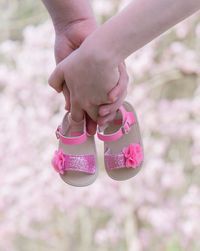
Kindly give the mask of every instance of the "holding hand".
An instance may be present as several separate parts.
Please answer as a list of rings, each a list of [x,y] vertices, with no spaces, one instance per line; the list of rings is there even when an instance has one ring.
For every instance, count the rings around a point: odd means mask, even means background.
[[[60,62],[70,55],[75,50],[79,47],[82,43],[97,27],[89,2],[81,0],[76,1],[66,0],[68,1],[59,0],[55,2],[51,0],[43,0],[52,18],[55,30],[56,37],[55,38],[55,53],[56,63],[59,64],[59,68],[60,70]],[[87,110],[94,120],[99,116],[98,122],[101,124],[115,116],[115,112],[121,104],[126,93],[126,89],[128,81],[126,70],[124,65],[119,67],[119,71],[115,68],[115,81],[107,85],[106,94],[100,87],[102,95],[100,99],[98,90],[95,90],[98,95],[96,100],[94,95],[93,97],[95,106],[88,103],[90,102],[82,103],[83,107],[87,106]],[[63,92],[65,98],[66,104],[65,108],[72,111],[73,116],[77,121],[82,117],[84,108],[80,109],[78,102],[74,101],[74,97],[71,101],[71,91],[69,88],[73,87],[73,94],[77,90],[82,90],[85,84],[77,85],[74,80],[70,83],[74,83],[74,87],[71,85],[64,82],[60,83],[60,87],[59,90],[57,88],[59,84],[57,78],[59,74],[55,74],[50,79],[50,84],[56,89]],[[96,123],[87,115],[87,122],[88,132],[93,135],[96,131]],[[71,78],[73,78],[73,74],[79,74],[76,72],[72,73],[69,65],[65,72],[70,71]],[[113,90],[112,87],[117,83],[119,76],[120,71],[120,79],[116,87]],[[99,107],[95,104],[106,104],[106,106]],[[108,76],[111,82],[113,77],[110,71],[110,76]],[[81,94],[75,99],[80,99]],[[97,86],[97,82],[93,87]],[[87,93],[87,95],[92,92],[91,91]],[[112,103],[114,99],[116,102]],[[71,103],[73,104],[71,108]],[[99,115],[98,114],[99,109]]]
[[[87,16],[79,20],[77,19],[76,19],[72,22],[66,21],[59,23],[55,22],[54,26],[55,28],[55,35],[56,33],[55,40],[54,51],[56,62],[57,64],[63,60],[71,54],[74,50],[78,48],[88,35],[93,32],[96,28],[96,22],[93,16],[92,17],[88,16]],[[66,84],[64,82],[63,86],[63,90],[62,90],[65,100],[65,109],[70,111],[70,94]],[[96,130],[96,123],[88,117],[87,118],[87,123],[88,131],[91,135],[95,134]]]
[[[59,92],[62,92],[64,80],[70,92],[71,108],[72,117],[74,121],[79,121],[83,119],[84,111],[95,121],[97,120],[99,105],[108,103],[115,100],[109,100],[108,92],[116,86],[117,89],[112,91],[111,94],[114,92],[117,96],[124,95],[123,91],[120,95],[121,85],[121,82],[118,83],[119,77],[119,72],[118,68],[113,68],[108,62],[104,62],[98,61],[98,56],[92,53],[92,49],[84,46],[84,50],[81,46],[78,50],[74,51],[71,55],[58,64],[56,68],[51,76],[49,80],[50,85]],[[121,71],[122,73],[125,69],[123,65],[120,66]],[[124,80],[125,83],[124,88],[128,84]]]

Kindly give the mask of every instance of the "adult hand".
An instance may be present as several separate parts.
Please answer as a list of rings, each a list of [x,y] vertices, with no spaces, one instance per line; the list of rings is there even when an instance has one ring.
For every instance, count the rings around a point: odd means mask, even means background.
[[[54,50],[56,62],[57,64],[70,55],[74,50],[78,48],[89,34],[93,32],[96,28],[96,22],[94,18],[91,17],[80,20],[77,20],[66,25],[65,24],[60,24],[59,27],[54,28],[56,32]],[[63,85],[63,89],[62,89],[64,96],[66,104],[65,107],[66,110],[70,110],[70,94],[67,86],[64,82]],[[91,135],[95,134],[96,130],[96,122],[95,122],[87,116],[87,130]]]

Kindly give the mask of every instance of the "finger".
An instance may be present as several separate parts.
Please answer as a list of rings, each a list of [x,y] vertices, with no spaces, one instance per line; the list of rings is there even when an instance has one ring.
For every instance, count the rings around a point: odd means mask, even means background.
[[[55,44],[54,51],[56,63],[57,64],[59,63],[67,57],[73,52],[73,50],[68,44],[68,43],[63,44],[62,46],[63,46],[61,49],[60,44],[61,43],[56,42]]]
[[[90,135],[95,135],[97,126],[97,123],[91,119],[87,114],[86,117],[86,121],[87,133]]]
[[[99,107],[99,111],[98,113],[100,117],[104,117],[108,115],[113,112],[117,111],[122,104],[127,94],[127,89],[126,89],[122,91],[124,92],[120,94],[122,95],[121,96],[116,102],[109,104],[102,105]]]
[[[118,98],[124,89],[126,89],[128,84],[129,78],[128,74],[127,73],[125,63],[121,63],[118,68],[119,69],[120,77],[120,78],[117,85],[108,93],[108,99],[113,102],[115,102]]]
[[[71,102],[71,114],[72,120],[74,120],[76,122],[81,122],[79,121],[83,120],[84,116],[84,112],[80,107],[78,104],[79,103]]]
[[[64,78],[64,74],[61,64],[62,63],[58,64],[53,72],[49,78],[48,82],[50,86],[56,90],[57,92],[61,92],[63,89],[63,84],[65,79]]]
[[[68,88],[66,84],[64,82],[63,89],[63,93],[65,100],[65,109],[69,111],[70,111],[70,93]]]
[[[101,115],[102,111],[107,111],[107,115],[103,116],[99,116],[97,121],[100,125],[104,126],[108,123],[112,121],[115,118],[112,116],[116,115],[116,113],[120,106],[122,105],[125,98],[127,94],[127,90],[125,88],[124,92],[120,98],[121,99],[118,99],[115,103],[111,104],[103,105],[100,107],[100,113]]]
[[[99,106],[95,105],[86,105],[88,106],[83,106],[83,107],[85,111],[88,115],[93,121],[97,121]]]
[[[116,112],[117,111],[113,112],[108,115],[104,117],[99,117],[97,121],[97,124],[100,126],[104,126],[110,122],[113,121],[116,116]]]

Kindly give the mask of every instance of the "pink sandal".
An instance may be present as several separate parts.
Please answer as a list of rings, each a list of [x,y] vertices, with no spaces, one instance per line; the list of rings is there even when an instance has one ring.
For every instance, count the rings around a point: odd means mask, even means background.
[[[97,168],[96,149],[95,145],[94,136],[88,136],[86,130],[86,123],[85,118],[82,124],[82,128],[78,132],[74,131],[69,133],[69,129],[71,124],[70,119],[70,113],[66,113],[62,122],[62,125],[58,127],[56,131],[56,135],[59,140],[59,150],[55,151],[54,156],[52,160],[52,164],[54,168],[60,175],[63,180],[67,183],[74,186],[86,186],[94,182],[97,176]]]
[[[124,102],[123,106],[120,107],[118,112],[114,121],[110,123],[106,129],[102,133],[99,127],[97,135],[100,140],[104,141],[104,159],[106,170],[109,176],[115,180],[126,180],[131,178],[137,174],[140,170],[143,162],[144,157],[144,153],[143,148],[139,126],[136,114],[131,104]]]

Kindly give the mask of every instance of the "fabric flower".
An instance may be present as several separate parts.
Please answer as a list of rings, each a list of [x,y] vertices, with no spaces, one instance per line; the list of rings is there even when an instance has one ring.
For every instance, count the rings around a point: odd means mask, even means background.
[[[142,160],[143,160],[143,156],[142,147],[141,148],[140,144],[130,144],[129,146],[123,149],[123,155],[124,153],[126,167],[136,167],[141,164]]]
[[[58,173],[63,174],[64,174],[65,161],[65,157],[63,151],[61,150],[57,150],[59,151],[55,151],[54,156],[52,160],[52,164],[54,168]]]

